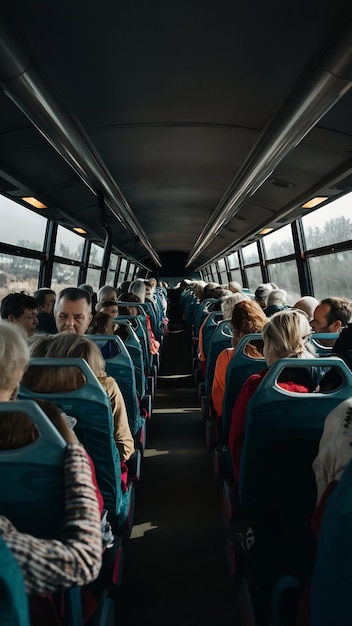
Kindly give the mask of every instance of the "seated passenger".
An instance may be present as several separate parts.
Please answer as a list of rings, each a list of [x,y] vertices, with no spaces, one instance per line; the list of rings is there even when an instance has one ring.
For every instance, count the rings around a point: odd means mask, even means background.
[[[257,286],[254,294],[255,298],[255,299],[262,308],[265,309],[267,305],[267,299],[270,292],[274,289],[278,289],[277,285],[274,283],[263,283]]]
[[[62,417],[59,425],[60,431],[67,443],[65,464],[66,492],[65,517],[61,540],[42,540],[17,531],[10,521],[5,516],[0,516],[0,533],[13,553],[23,572],[27,592],[38,594],[55,592],[76,585],[83,585],[95,579],[100,571],[102,549],[100,513],[88,458],[83,448]],[[29,359],[29,349],[19,330],[5,322],[0,322],[0,401],[8,401],[16,397],[19,383]],[[6,425],[6,413],[3,418],[0,413],[2,431],[0,439],[2,449],[26,445],[36,437],[35,427],[29,418],[21,422],[21,428],[11,429],[15,440],[10,441],[11,437],[4,436],[3,429]],[[12,415],[10,424],[14,424]]]
[[[311,358],[315,355],[306,347],[311,332],[308,320],[304,313],[297,310],[285,310],[274,314],[261,330],[264,343],[264,356],[269,367],[281,358]],[[245,428],[245,419],[248,402],[263,379],[268,370],[264,369],[260,372],[249,377],[242,387],[235,404],[232,415],[229,439],[229,446],[232,458],[233,471],[235,483],[238,483],[239,477],[240,460]],[[300,368],[284,369],[278,381],[279,386],[290,391],[303,393],[314,391],[314,384],[308,370]]]
[[[119,306],[119,311],[121,315],[128,314],[126,315],[138,316],[139,312],[138,308],[132,304],[142,303],[140,297],[133,293],[126,293],[121,296],[120,295],[121,301],[131,303],[131,306],[123,307]],[[158,353],[160,345],[159,341],[155,337],[152,329],[150,320],[150,316],[144,313],[146,320],[147,328],[150,340],[150,353],[153,355]],[[127,311],[124,311],[126,307]]]
[[[82,358],[86,360],[93,372],[107,392],[111,401],[114,424],[114,438],[122,461],[128,460],[134,451],[134,443],[129,427],[125,405],[121,392],[116,382],[113,378],[106,375],[103,358],[99,349],[94,343],[79,335],[73,336],[69,333],[63,333],[54,337],[48,344],[46,355],[49,358]],[[81,373],[75,368],[58,367],[54,368],[45,368],[30,367],[23,377],[22,384],[26,387],[36,392],[51,393],[57,392],[61,393],[79,388],[84,384]],[[37,351],[41,352],[41,347],[39,339],[31,348],[31,357],[37,356]]]
[[[310,323],[313,319],[315,310],[319,302],[317,299],[312,296],[303,296],[291,307],[294,309],[299,309],[303,311],[307,314]]]
[[[110,317],[114,318],[118,316],[119,314],[119,310],[118,306],[117,301],[108,299],[102,301],[97,304],[96,308],[96,312],[99,313],[105,313],[109,315]]]
[[[316,333],[340,333],[347,325],[350,321],[352,312],[352,306],[350,301],[345,298],[332,297],[321,300],[314,312],[314,316],[311,322],[311,326]],[[335,339],[331,340],[321,340],[320,343],[326,346],[333,346],[335,342]]]
[[[99,312],[93,319],[87,331],[87,334],[102,334],[113,335],[115,331],[116,325],[114,321],[114,318],[107,313],[103,312]]]
[[[91,297],[87,291],[79,288],[64,288],[59,294],[55,304],[54,312],[56,325],[59,333],[66,331],[71,333],[75,333],[82,336],[86,331],[92,319],[91,304]]]
[[[223,297],[219,298],[220,308],[223,313],[223,319],[231,319],[234,306],[239,302],[245,300],[249,300],[248,296],[241,292],[230,294],[229,296],[226,292]],[[207,356],[203,341],[203,330],[206,325],[207,321],[209,317],[210,313],[209,313],[204,320],[201,325],[199,329],[198,338],[198,347],[197,352],[203,375],[205,375],[206,369],[206,362]],[[217,309],[217,301],[213,306],[213,311]]]
[[[99,290],[97,295],[97,299],[98,303],[99,303],[105,300],[114,300],[116,303],[118,295],[117,291],[113,286],[107,285],[103,285]]]
[[[232,348],[227,348],[220,353],[217,359],[214,374],[211,397],[213,406],[216,412],[218,418],[220,418],[222,413],[222,406],[225,389],[226,373],[227,367],[235,352],[235,350],[242,337],[251,333],[260,333],[263,327],[267,323],[267,318],[262,309],[256,302],[246,299],[236,304],[233,308],[231,322],[231,326],[233,334],[232,343]],[[262,358],[262,354],[253,344],[247,343],[244,353],[253,358]]]
[[[21,327],[29,338],[33,336],[38,325],[37,308],[36,300],[32,297],[24,293],[11,293],[4,297],[1,303],[0,315],[2,319],[6,320],[11,323]]]
[[[52,289],[46,288],[41,288],[32,293],[36,301],[38,310],[37,316],[39,323],[37,328],[37,332],[44,332],[54,334],[58,333],[53,312],[56,299],[56,293]]]
[[[95,487],[92,481],[91,467],[83,447],[63,418],[56,425],[67,443],[65,463],[65,516],[60,539],[41,539],[18,531],[6,517],[0,515],[0,533],[23,571],[26,592],[30,594],[44,594],[57,592],[77,585],[82,586],[96,579],[100,570],[102,559],[102,543],[100,514]],[[11,421],[21,425],[21,433],[17,428],[15,432],[21,435],[17,440],[1,437],[1,449],[10,449],[21,447],[28,444],[35,439],[32,421],[25,415],[19,416],[18,421],[16,413],[9,415],[0,413],[1,435],[6,425],[6,417],[10,417]],[[25,433],[27,438],[23,439]]]
[[[267,305],[264,311],[266,316],[269,317],[273,314],[284,309],[289,308],[287,304],[287,291],[280,289],[273,289],[269,294],[267,298]]]

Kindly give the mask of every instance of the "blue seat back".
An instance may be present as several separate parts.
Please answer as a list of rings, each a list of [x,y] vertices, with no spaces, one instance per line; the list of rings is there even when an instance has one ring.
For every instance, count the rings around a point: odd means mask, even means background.
[[[22,572],[15,558],[0,534],[0,622],[2,626],[30,626],[28,603]]]
[[[193,293],[192,295],[186,304],[184,311],[184,322],[187,333],[190,333],[195,320],[196,312],[199,306],[199,302],[196,296]]]
[[[134,316],[120,315],[114,319],[118,323],[122,323],[129,322],[136,334],[140,343],[142,350],[143,357],[144,369],[147,375],[151,375],[151,367],[152,361],[150,351],[150,344],[149,335],[146,324],[146,319],[144,313],[142,315]]]
[[[37,358],[30,360],[30,367],[74,367],[80,369],[85,378],[85,384],[75,391],[48,393],[34,392],[21,386],[19,397],[29,399],[42,398],[53,402],[69,415],[73,415],[77,420],[75,432],[94,462],[98,484],[103,496],[105,507],[109,512],[111,522],[117,532],[120,526],[124,521],[121,517],[121,511],[125,511],[125,503],[122,496],[120,456],[114,440],[114,428],[111,403],[107,393],[98,380],[86,362],[82,359],[69,359]]]
[[[229,433],[231,424],[232,412],[238,395],[244,383],[252,374],[257,373],[267,367],[266,362],[264,358],[251,358],[245,354],[245,349],[248,343],[261,340],[261,333],[256,334],[249,334],[243,337],[238,344],[234,354],[227,367],[225,385],[221,423],[220,443],[228,445]]]
[[[217,301],[213,298],[203,300],[200,304],[196,312],[196,315],[194,323],[194,336],[198,338],[200,327],[207,315],[211,312],[213,304]]]
[[[142,306],[142,307],[145,312],[145,314],[149,316],[150,320],[151,327],[154,335],[157,338],[159,338],[161,334],[161,330],[158,318],[156,309],[152,302],[150,301],[146,301],[140,305]]]
[[[223,349],[231,347],[232,335],[230,320],[221,320],[217,326],[213,334],[210,342],[206,365],[205,387],[206,395],[210,397],[216,362],[218,356]]]
[[[290,511],[286,516],[286,521],[292,516],[291,523],[298,517],[308,520],[314,506],[316,494],[314,477],[311,465],[317,453],[326,415],[341,402],[352,395],[352,373],[341,359],[334,357],[323,359],[280,359],[271,367],[249,402],[246,413],[245,434],[241,457],[239,492],[242,510],[252,518],[273,506],[279,507],[283,516]],[[291,393],[279,387],[277,381],[284,368],[313,368],[319,366],[326,367],[336,367],[344,381],[340,388],[328,394],[316,393]]]
[[[203,345],[203,350],[206,357],[207,357],[209,350],[211,339],[218,325],[223,319],[223,313],[220,311],[216,311],[210,313],[203,327],[202,333]]]
[[[139,411],[135,377],[135,372],[131,358],[126,347],[120,337],[113,335],[99,335],[86,335],[87,339],[93,341],[100,349],[105,360],[105,368],[108,375],[114,378],[118,385],[123,396],[127,412],[130,429],[133,436],[138,433],[142,425],[142,418]]]
[[[320,343],[320,340],[335,340],[339,337],[339,333],[313,333],[310,337],[310,341],[315,350],[318,355],[323,357],[328,356],[333,352],[333,346],[325,346]]]
[[[116,317],[116,321],[119,325],[124,327],[127,333],[127,338],[123,341],[132,360],[135,371],[135,373],[137,392],[141,398],[144,396],[146,392],[145,374],[144,367],[144,359],[142,345],[132,325],[131,321],[127,320],[122,320],[120,317],[118,323]]]
[[[3,412],[24,412],[36,425],[40,435],[34,442],[22,448],[11,450],[0,450],[1,479],[0,484],[0,514],[9,518],[19,531],[28,533],[45,538],[59,536],[63,520],[64,506],[64,464],[66,443],[60,434],[40,408],[35,402],[25,401],[0,403],[0,420]]]
[[[311,583],[311,626],[326,626],[335,625],[348,626],[351,622],[351,603],[350,598],[352,579],[352,461],[344,471],[342,478],[332,494],[328,498],[320,530],[317,555]]]

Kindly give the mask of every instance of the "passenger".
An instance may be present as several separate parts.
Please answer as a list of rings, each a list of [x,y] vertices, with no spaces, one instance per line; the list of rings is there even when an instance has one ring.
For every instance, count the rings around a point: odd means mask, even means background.
[[[107,313],[101,312],[94,317],[86,333],[91,335],[100,334],[113,335],[115,331],[116,327],[114,320],[114,318]]]
[[[112,300],[117,301],[118,295],[117,291],[113,286],[105,285],[99,289],[97,296],[98,303],[99,303],[105,300]]]
[[[314,312],[314,316],[311,322],[311,326],[316,333],[340,333],[347,325],[351,318],[352,310],[352,305],[350,301],[345,298],[332,297],[324,299],[319,303]],[[333,346],[335,341],[336,340],[321,340],[320,343],[326,346]]]
[[[326,416],[323,433],[320,441],[318,454],[313,463],[313,470],[315,475],[317,488],[317,507],[326,490],[332,483],[336,484],[341,478],[344,471],[352,458],[352,399],[350,398],[341,403]]]
[[[114,438],[122,461],[128,460],[134,451],[134,443],[130,430],[124,401],[117,383],[112,377],[106,375],[103,357],[98,347],[91,341],[79,335],[74,336],[70,333],[63,333],[54,337],[48,344],[46,358],[84,358],[99,381],[107,392],[111,402],[114,422]],[[84,383],[81,373],[75,368],[61,367],[48,368],[29,367],[23,378],[22,383],[25,387],[39,393],[61,393],[80,388]],[[31,348],[31,356],[35,357],[41,349],[39,339]]]
[[[310,328],[308,320],[304,313],[296,310],[285,310],[274,314],[261,330],[264,343],[264,356],[269,367],[281,358],[310,358],[314,356],[307,346],[310,334]],[[242,387],[233,409],[229,439],[229,446],[232,458],[233,471],[235,483],[238,483],[239,477],[240,460],[245,428],[245,419],[248,402],[263,379],[268,370],[264,369],[260,372],[249,377]],[[301,393],[314,391],[314,384],[308,370],[304,369],[290,369],[286,368],[282,373],[277,384],[285,389]]]
[[[24,293],[11,293],[4,297],[1,303],[0,315],[2,319],[6,320],[11,323],[21,327],[29,338],[33,336],[38,325],[37,308],[36,300],[32,297]]]
[[[129,289],[130,283],[132,281],[126,280],[121,283],[117,291],[118,300],[119,298],[120,300],[120,295],[123,293],[127,293]]]
[[[238,293],[242,292],[242,287],[240,283],[236,281],[230,281],[228,284],[228,289],[233,293]]]
[[[104,300],[100,302],[97,305],[96,309],[97,313],[105,313],[109,315],[110,317],[114,318],[118,316],[119,314],[119,310],[118,306],[117,301],[113,300]]]
[[[22,570],[27,594],[44,594],[57,592],[77,585],[81,586],[89,583],[96,579],[100,570],[102,559],[102,543],[100,513],[94,485],[92,479],[91,468],[86,453],[62,416],[56,425],[67,443],[65,463],[65,510],[64,521],[60,538],[51,540],[38,538],[18,531],[6,517],[0,515],[0,532]],[[27,434],[29,439],[23,445],[27,445],[36,438],[32,423],[27,417]],[[14,412],[11,416],[11,423],[17,422],[23,428],[23,419],[18,421]],[[1,438],[1,448],[4,449],[5,440]],[[0,413],[0,420],[3,425],[3,415]]]
[[[38,311],[37,315],[39,323],[37,329],[38,332],[44,332],[54,334],[58,333],[53,312],[56,299],[56,292],[48,288],[40,288],[33,293],[33,296],[36,300]]]
[[[273,289],[269,294],[267,298],[267,305],[264,311],[266,316],[269,317],[274,313],[289,308],[287,304],[287,291],[280,289]]]
[[[86,331],[92,319],[91,306],[91,299],[89,293],[83,289],[75,288],[64,288],[59,294],[55,305],[54,312],[56,324],[59,333],[66,331],[71,333],[75,333],[82,336]]]
[[[299,309],[303,311],[307,314],[310,323],[312,321],[314,316],[314,312],[319,302],[317,299],[312,296],[303,296],[293,305],[292,309]]]
[[[223,319],[231,319],[234,305],[245,299],[249,299],[248,296],[242,293],[237,293],[228,295],[225,289],[225,294],[223,298],[219,298],[220,308],[223,313]],[[198,350],[197,348],[198,357],[203,375],[205,375],[206,371],[206,361],[207,355],[206,355],[203,343],[203,330],[206,325],[208,319],[210,314],[216,308],[216,303],[215,303],[211,312],[207,316],[202,323],[199,329],[198,338]]]
[[[62,418],[60,424],[60,431],[67,443],[65,465],[66,495],[64,526],[60,540],[43,540],[18,532],[6,517],[0,515],[0,532],[22,569],[27,593],[41,594],[54,592],[76,585],[82,585],[90,582],[96,578],[100,570],[102,549],[100,514],[89,463],[86,453]],[[20,381],[28,363],[29,351],[21,332],[6,322],[0,322],[0,402],[15,399]],[[27,418],[27,434],[32,441],[36,433],[32,422]],[[13,433],[23,438],[23,430],[16,429]],[[4,445],[6,438],[2,436],[0,440]]]
[[[267,299],[270,292],[274,289],[278,289],[277,285],[274,283],[265,283],[258,285],[258,286],[255,291],[255,299],[262,308],[265,309],[267,305]]]
[[[90,296],[91,302],[91,306],[92,312],[94,312],[96,307],[97,301],[97,295],[92,285],[88,284],[85,283],[78,286],[78,288],[88,292]]]
[[[212,404],[219,419],[222,414],[222,407],[225,388],[226,375],[227,367],[235,352],[235,350],[242,337],[251,333],[260,333],[263,327],[267,323],[267,318],[259,304],[249,299],[246,299],[236,304],[233,308],[231,324],[233,334],[232,343],[232,348],[227,348],[220,353],[217,359],[215,368],[211,396]],[[262,354],[253,344],[247,343],[245,350],[245,354],[250,357],[255,358],[263,358]]]
[[[124,307],[119,307],[120,312],[123,316],[125,314],[135,316],[139,315],[139,311],[137,307],[132,305],[141,302],[139,297],[135,294],[131,293],[126,293],[121,296],[123,302],[130,302],[132,306],[126,306],[127,310],[126,313]],[[153,355],[158,353],[160,345],[159,341],[155,337],[151,326],[150,319],[149,315],[145,314],[147,328],[150,340],[150,353]]]
[[[146,282],[143,280],[138,279],[130,283],[129,289],[129,293],[132,293],[138,296],[141,303],[145,303],[146,293]]]
[[[12,401],[17,395],[19,383],[27,367],[29,360],[29,348],[21,331],[9,322],[2,320],[0,322],[0,402]]]

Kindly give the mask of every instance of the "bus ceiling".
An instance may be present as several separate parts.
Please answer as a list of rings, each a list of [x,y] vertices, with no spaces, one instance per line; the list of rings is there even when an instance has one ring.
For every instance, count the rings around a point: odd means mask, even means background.
[[[99,222],[98,194],[102,194],[109,210],[108,220],[113,247],[152,269],[175,257],[191,268],[199,267],[256,236],[266,225],[276,228],[303,214],[302,204],[316,194],[332,198],[345,193],[341,181],[352,173],[351,83],[352,79],[352,6],[345,0],[319,3],[319,7],[301,0],[289,7],[277,0],[270,3],[270,10],[259,0],[252,3],[207,3],[191,1],[175,12],[167,3],[100,3],[88,10],[83,0],[62,0],[51,14],[45,1],[32,3],[16,0],[3,6],[0,59],[2,140],[0,174],[4,180],[3,192],[15,199],[34,191],[48,205],[47,216],[69,226],[81,225],[104,242],[104,230]]]

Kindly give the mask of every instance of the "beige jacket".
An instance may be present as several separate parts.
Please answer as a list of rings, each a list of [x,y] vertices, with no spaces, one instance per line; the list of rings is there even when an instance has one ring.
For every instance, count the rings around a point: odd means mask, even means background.
[[[114,424],[114,438],[120,454],[121,461],[127,461],[134,452],[134,441],[129,427],[126,409],[123,397],[119,388],[113,377],[107,376],[97,378],[107,392],[111,401]]]

